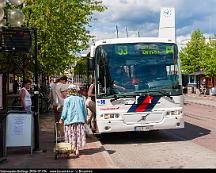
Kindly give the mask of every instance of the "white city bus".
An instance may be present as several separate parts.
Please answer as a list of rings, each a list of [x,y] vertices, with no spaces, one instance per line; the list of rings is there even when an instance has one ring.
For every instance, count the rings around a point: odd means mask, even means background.
[[[142,38],[122,38],[105,40],[96,42],[91,51],[91,61],[93,61],[94,67],[96,102],[96,114],[97,132],[100,133],[114,132],[133,131],[144,131],[164,129],[175,129],[184,127],[183,114],[183,103],[182,86],[180,68],[178,57],[177,45],[173,42],[167,39],[157,38]]]
[[[93,73],[95,79],[96,109],[96,115],[97,133],[105,133],[131,131],[145,131],[165,129],[179,129],[184,127],[183,110],[183,105],[182,82],[180,68],[180,62],[178,58],[178,50],[175,42],[175,38],[164,38],[169,35],[174,36],[174,31],[170,26],[166,27],[167,24],[173,24],[173,19],[174,9],[162,9],[162,19],[172,21],[170,22],[162,22],[162,24],[159,33],[160,36],[156,38],[147,37],[127,38],[120,38],[97,41],[91,48],[89,60],[89,66]],[[167,16],[169,11],[171,17]]]

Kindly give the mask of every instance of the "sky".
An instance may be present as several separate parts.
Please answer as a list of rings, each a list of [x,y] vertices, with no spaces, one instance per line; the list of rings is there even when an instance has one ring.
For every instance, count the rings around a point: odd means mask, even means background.
[[[138,36],[139,35],[145,37],[158,37],[158,32],[160,16],[160,9],[163,7],[174,7],[176,14],[176,38],[178,44],[184,44],[185,40],[189,39],[193,31],[199,28],[205,36],[213,36],[216,32],[216,24],[215,20],[216,16],[216,0],[102,0],[103,4],[109,8],[103,12],[94,14],[94,19],[91,24],[90,33],[94,36],[94,40],[97,40],[111,38],[116,38],[117,34],[116,29],[116,25],[117,25],[119,37],[126,37],[128,32],[128,37]]]

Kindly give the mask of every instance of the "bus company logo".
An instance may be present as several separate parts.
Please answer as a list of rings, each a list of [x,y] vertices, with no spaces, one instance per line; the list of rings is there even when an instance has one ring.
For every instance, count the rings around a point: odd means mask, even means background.
[[[106,104],[105,100],[97,100],[97,104],[105,105]]]
[[[147,114],[144,116],[143,115],[139,121],[136,122],[138,122],[145,121],[148,115],[151,115],[149,114],[151,113]]]

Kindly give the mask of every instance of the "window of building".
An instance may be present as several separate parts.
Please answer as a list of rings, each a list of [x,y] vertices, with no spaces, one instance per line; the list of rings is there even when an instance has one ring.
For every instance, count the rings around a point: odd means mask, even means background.
[[[197,82],[197,77],[194,75],[189,75],[188,78],[189,78],[188,81],[189,84],[196,84]]]

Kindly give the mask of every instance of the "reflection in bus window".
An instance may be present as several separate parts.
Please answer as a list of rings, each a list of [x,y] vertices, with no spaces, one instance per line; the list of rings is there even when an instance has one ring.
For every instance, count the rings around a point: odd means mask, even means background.
[[[98,73],[98,77],[99,81],[106,88],[105,92],[108,97],[112,92],[107,92],[110,90],[107,88],[118,88],[113,85],[119,86],[124,88],[124,93],[133,92],[148,89],[152,87],[159,89],[166,89],[169,93],[175,88],[174,94],[181,94],[181,88],[177,89],[179,82],[179,68],[177,60],[177,55],[174,50],[174,44],[162,43],[132,43],[127,44],[105,45],[101,45],[96,51],[96,55],[97,63],[99,68]],[[148,52],[155,52],[151,53],[143,54],[143,50],[146,50]]]

